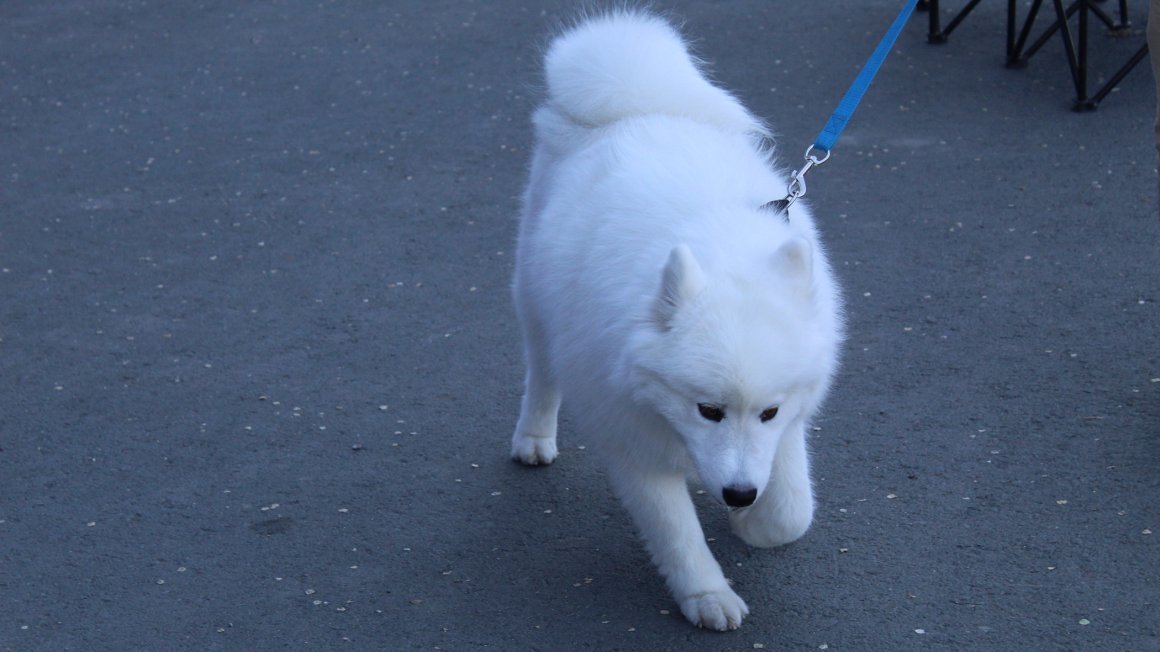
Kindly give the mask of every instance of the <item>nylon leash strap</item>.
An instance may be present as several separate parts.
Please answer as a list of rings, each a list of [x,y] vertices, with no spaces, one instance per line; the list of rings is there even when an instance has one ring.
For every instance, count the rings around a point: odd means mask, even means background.
[[[849,121],[908,20],[915,10],[918,0],[909,0],[896,18],[833,112],[814,142],[806,151],[804,164],[800,170],[795,171],[788,186],[786,198],[769,202],[765,205],[787,217],[790,205],[806,193],[805,174],[813,167],[824,163],[830,156],[831,150]],[[815,154],[816,149],[820,154]]]

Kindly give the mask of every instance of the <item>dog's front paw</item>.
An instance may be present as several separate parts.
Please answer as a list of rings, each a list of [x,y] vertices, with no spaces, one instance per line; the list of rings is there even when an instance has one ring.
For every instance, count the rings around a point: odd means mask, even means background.
[[[555,438],[537,437],[517,432],[513,437],[511,454],[513,459],[527,465],[535,466],[551,464],[558,455],[557,445]]]
[[[788,544],[802,537],[808,529],[813,519],[814,505],[812,496],[808,490],[793,492],[790,496],[781,498],[763,496],[754,506],[730,512],[729,516],[731,527],[734,533],[749,545],[764,548]]]
[[[743,600],[732,589],[726,588],[722,590],[696,594],[680,600],[681,611],[691,623],[697,626],[720,631],[734,630],[740,626],[744,617],[749,614],[749,609]]]

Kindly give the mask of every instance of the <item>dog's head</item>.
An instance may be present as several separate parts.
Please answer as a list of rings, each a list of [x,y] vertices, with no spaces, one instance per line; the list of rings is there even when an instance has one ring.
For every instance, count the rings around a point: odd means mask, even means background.
[[[791,428],[802,428],[827,389],[833,366],[834,337],[817,302],[815,260],[809,242],[792,237],[754,269],[707,275],[686,245],[674,247],[665,266],[651,312],[632,349],[638,399],[659,413],[677,431],[702,482],[717,500],[734,508],[750,505],[767,485],[780,438]]]

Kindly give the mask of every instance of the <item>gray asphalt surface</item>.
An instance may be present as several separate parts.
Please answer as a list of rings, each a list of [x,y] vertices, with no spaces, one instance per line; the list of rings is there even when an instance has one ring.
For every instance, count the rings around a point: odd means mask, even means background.
[[[843,370],[812,439],[819,512],[807,537],[783,550],[751,550],[729,535],[726,515],[703,500],[702,519],[717,556],[754,612],[740,631],[721,635],[691,628],[671,601],[583,442],[563,423],[560,458],[551,469],[524,469],[506,459],[521,388],[520,346],[508,294],[518,203],[531,142],[529,115],[538,95],[539,49],[553,25],[572,14],[572,2],[155,2],[116,0],[7,1],[0,6],[0,650],[754,650],[1160,650],[1160,273],[1151,73],[1139,67],[1095,114],[1073,114],[1061,44],[1053,40],[1025,71],[1003,69],[1003,3],[983,3],[944,47],[925,43],[925,15],[913,19],[828,163],[811,174],[809,197],[848,297],[850,335]],[[720,80],[775,126],[783,165],[793,167],[902,3],[726,1],[669,3]],[[1115,39],[1093,34],[1093,75],[1107,75],[1143,41],[1142,32]],[[1144,26],[1144,3],[1132,3],[1136,26]]]

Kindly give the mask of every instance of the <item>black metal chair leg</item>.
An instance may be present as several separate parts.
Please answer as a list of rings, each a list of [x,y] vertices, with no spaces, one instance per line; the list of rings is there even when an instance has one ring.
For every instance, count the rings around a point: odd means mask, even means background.
[[[1088,66],[1089,20],[1089,0],[1079,0],[1080,4],[1079,17],[1078,69],[1077,85],[1077,99],[1074,107],[1075,111],[1091,111],[1097,109],[1097,103],[1092,102],[1087,94],[1088,88],[1087,78]]]
[[[1015,38],[1016,12],[1016,4],[1014,0],[1008,0],[1007,15],[1006,46],[1006,55],[1007,61],[1011,60],[1014,54]]]
[[[1057,25],[1061,34],[1069,66],[1075,87],[1076,101],[1073,106],[1074,110],[1082,112],[1095,110],[1098,105],[1087,96],[1087,82],[1086,78],[1087,58],[1088,15],[1087,0],[1078,0],[1077,4],[1079,13],[1079,34],[1080,40],[1078,53],[1073,39],[1071,29],[1068,23],[1068,13],[1063,4],[1063,0],[1053,0],[1057,16]]]
[[[1049,27],[1025,52],[1025,58],[1029,58],[1038,52],[1054,35],[1061,27],[1061,24],[1065,24],[1079,8],[1079,2],[1075,2],[1064,11],[1065,19],[1062,23],[1058,20]]]
[[[1123,14],[1118,20],[1114,19],[1098,5],[1094,4],[1091,0],[1087,0],[1083,3],[1091,12],[1095,14],[1104,25],[1111,31],[1117,31],[1124,29],[1126,19]]]
[[[1114,74],[1105,85],[1090,98],[1090,101],[1093,105],[1093,110],[1127,75],[1137,65],[1148,55],[1148,48],[1146,44],[1136,52],[1126,65]]]
[[[941,28],[940,10],[939,6],[940,4],[939,0],[929,0],[928,5],[929,19],[928,38],[928,42],[932,44],[941,44],[946,43],[947,39]]]
[[[948,37],[957,27],[977,6],[982,0],[970,0],[959,13],[954,16],[944,29],[943,32]]]
[[[1028,60],[1031,55],[1026,53],[1024,49],[1033,27],[1037,16],[1041,8],[1043,0],[1034,0],[1029,10],[1023,26],[1015,42],[1014,48],[1013,52],[1009,53],[1007,64],[1007,68],[1025,68],[1028,64]],[[1011,6],[1015,4],[1012,1]]]
[[[946,42],[950,35],[965,18],[974,10],[981,0],[970,0],[951,20],[944,28],[940,26],[940,17],[938,13],[938,0],[932,0],[930,3],[930,26],[928,34],[928,42],[932,43],[941,44]]]

